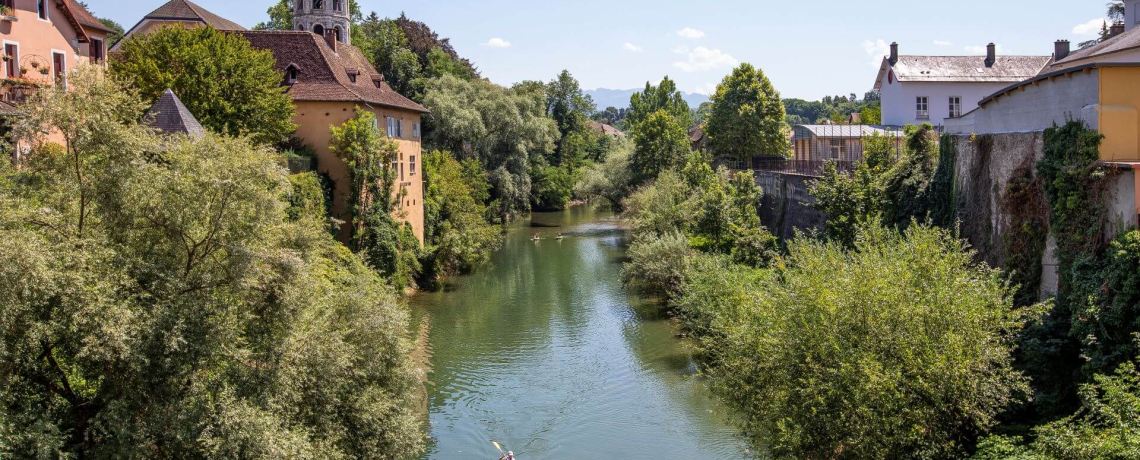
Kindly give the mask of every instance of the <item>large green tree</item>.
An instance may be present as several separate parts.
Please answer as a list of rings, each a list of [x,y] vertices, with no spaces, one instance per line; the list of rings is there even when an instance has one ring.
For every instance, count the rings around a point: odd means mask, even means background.
[[[632,128],[658,111],[663,111],[676,120],[676,123],[687,129],[691,121],[691,114],[689,106],[673,80],[666,76],[656,87],[647,81],[644,91],[631,95],[630,108],[626,117],[627,124]]]
[[[259,143],[275,143],[285,141],[295,130],[292,120],[295,110],[291,99],[282,88],[283,74],[275,69],[275,59],[270,51],[253,49],[249,42],[239,35],[223,33],[208,27],[197,28],[167,27],[150,34],[137,35],[123,43],[121,56],[110,63],[114,74],[139,90],[145,101],[154,102],[168,89],[172,89],[203,126],[215,132],[233,135],[249,135]]]
[[[488,199],[491,187],[483,167],[476,159],[458,160],[449,152],[434,151],[424,156],[424,178],[426,186],[424,201],[425,225],[425,241],[431,255],[425,270],[435,276],[447,276],[467,271],[487,263],[493,250],[497,248],[500,241],[498,227],[492,225],[486,220]]]
[[[496,201],[498,217],[508,220],[529,209],[532,185],[531,168],[532,161],[548,157],[554,152],[559,138],[558,125],[546,115],[545,93],[524,88],[505,88],[484,80],[465,80],[449,75],[429,81],[424,103],[432,112],[435,122],[435,128],[426,140],[434,146],[452,151],[461,159],[476,158],[491,174],[492,194],[491,199]]]
[[[684,165],[690,150],[690,144],[686,129],[678,122],[676,117],[665,110],[659,110],[634,126],[632,135],[635,148],[632,160],[632,170],[636,182],[641,183],[654,179],[663,171]]]
[[[769,156],[782,157],[788,154],[790,148],[784,106],[779,94],[762,71],[745,62],[724,79],[712,96],[713,108],[705,129],[716,155],[724,155],[744,160],[757,156]]]
[[[404,336],[407,315],[385,283],[324,231],[320,219],[290,219],[285,212],[291,183],[272,152],[243,140],[215,136],[160,138],[136,123],[144,107],[137,95],[92,66],[71,74],[69,92],[44,92],[26,107],[17,133],[37,149],[19,171],[3,170],[0,183],[0,339],[0,455],[9,458],[161,459],[412,458],[422,452],[424,438],[413,399],[416,382]],[[42,141],[49,126],[69,139],[66,151]]]

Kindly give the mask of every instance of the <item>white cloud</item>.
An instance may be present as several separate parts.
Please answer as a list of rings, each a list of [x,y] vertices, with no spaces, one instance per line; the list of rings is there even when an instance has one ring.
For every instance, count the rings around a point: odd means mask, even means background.
[[[709,83],[702,86],[695,88],[692,92],[696,94],[699,94],[707,96],[711,95],[715,92],[718,85],[715,83]]]
[[[674,66],[686,72],[694,72],[711,70],[719,68],[735,66],[740,62],[728,54],[718,49],[710,49],[703,47],[697,47],[689,52],[687,60],[674,63]]]
[[[952,41],[936,40],[932,43],[937,46],[946,47],[953,46],[954,44]]]
[[[632,43],[628,42],[627,42],[623,44],[622,48],[627,51],[634,52],[642,52],[643,48]]]
[[[975,55],[984,55],[988,53],[988,45],[978,45],[974,46],[968,46],[964,48],[966,52]],[[996,50],[997,54],[1004,54],[1007,52],[1001,44],[996,44]]]
[[[1091,36],[1098,35],[1101,31],[1105,24],[1111,24],[1111,21],[1103,18],[1096,18],[1084,23],[1076,25],[1072,30],[1073,34],[1085,36]]]
[[[689,47],[685,45],[681,45],[673,49],[672,51],[677,54],[685,54],[689,53],[690,49]]]
[[[692,39],[696,39],[701,38],[705,36],[705,32],[689,27],[687,27],[677,31],[677,34],[682,37]]]
[[[508,48],[512,46],[510,42],[498,37],[491,38],[491,39],[482,45],[493,48]]]
[[[868,65],[873,68],[880,68],[883,58],[890,55],[890,47],[884,40],[879,39],[874,41],[868,40],[863,42],[863,47],[869,58]]]

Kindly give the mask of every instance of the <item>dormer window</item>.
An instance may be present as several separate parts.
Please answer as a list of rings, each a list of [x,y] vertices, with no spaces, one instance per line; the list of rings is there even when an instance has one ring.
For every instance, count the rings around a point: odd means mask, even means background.
[[[373,80],[374,85],[378,88],[382,88],[384,80],[383,77],[374,77]]]
[[[298,82],[300,70],[298,66],[294,63],[290,63],[287,67],[285,71],[285,83],[288,85],[292,85]]]
[[[348,76],[350,81],[354,84],[358,83],[357,82],[357,78],[360,74],[359,70],[355,69],[347,69],[346,72]]]

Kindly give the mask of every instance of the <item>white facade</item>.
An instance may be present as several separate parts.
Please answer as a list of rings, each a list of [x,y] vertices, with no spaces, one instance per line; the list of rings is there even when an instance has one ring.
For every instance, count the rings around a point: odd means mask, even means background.
[[[970,82],[901,82],[894,79],[889,72],[881,83],[882,124],[893,126],[904,126],[908,124],[930,123],[934,125],[945,125],[945,120],[951,117],[951,98],[960,98],[961,106],[959,116],[976,109],[981,100],[1007,87],[1012,83]],[[919,97],[926,98],[927,113],[925,119],[920,115]]]

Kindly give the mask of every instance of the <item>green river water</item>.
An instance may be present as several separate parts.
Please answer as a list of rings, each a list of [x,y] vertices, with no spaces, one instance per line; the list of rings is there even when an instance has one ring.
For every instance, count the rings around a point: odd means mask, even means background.
[[[624,291],[620,278],[626,236],[613,216],[578,207],[563,213],[538,214],[513,226],[491,266],[475,274],[450,280],[444,292],[419,294],[411,300],[413,330],[418,336],[419,353],[427,356],[428,404],[432,442],[425,460],[494,459],[500,456],[489,440],[497,440],[521,460],[588,459],[733,459],[747,457],[746,447],[732,427],[726,409],[714,400],[697,374],[691,351],[677,336],[677,329],[666,319],[656,314],[652,304]],[[534,232],[553,237],[561,230],[567,239],[531,242]]]

